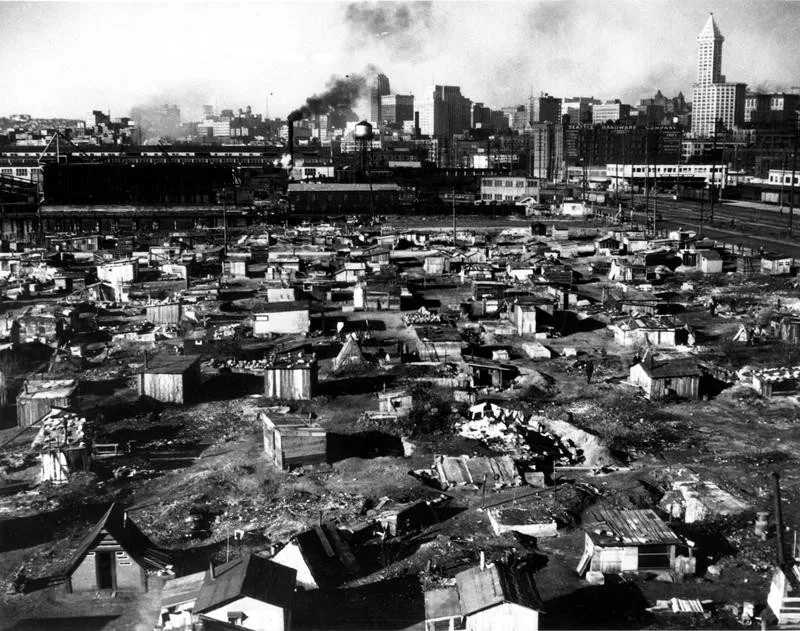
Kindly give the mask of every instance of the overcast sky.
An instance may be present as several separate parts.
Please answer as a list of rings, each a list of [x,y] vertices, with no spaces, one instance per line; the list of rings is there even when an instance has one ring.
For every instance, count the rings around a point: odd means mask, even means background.
[[[722,70],[729,81],[744,81],[752,88],[786,89],[800,83],[800,2],[756,1],[633,1],[459,2],[300,2],[134,2],[0,2],[0,115],[26,113],[35,116],[85,117],[92,109],[110,110],[113,117],[126,115],[134,105],[171,102],[181,106],[184,120],[198,117],[202,103],[238,108],[250,104],[260,114],[270,91],[269,115],[282,117],[324,86],[331,75],[358,72],[372,63],[389,76],[393,92],[423,95],[435,83],[461,86],[463,95],[496,108],[522,102],[532,91],[562,96],[620,97],[632,103],[660,88],[669,97],[681,89],[689,99],[695,72],[695,40],[712,10],[725,39]]]

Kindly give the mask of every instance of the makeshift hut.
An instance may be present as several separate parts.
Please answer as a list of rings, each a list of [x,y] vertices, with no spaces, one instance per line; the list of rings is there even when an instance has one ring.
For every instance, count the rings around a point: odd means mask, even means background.
[[[54,408],[70,408],[75,402],[78,385],[75,380],[67,379],[30,378],[25,381],[22,392],[17,395],[17,422],[20,427],[27,427],[34,424]]]
[[[41,482],[66,483],[72,474],[78,472],[88,472],[90,462],[91,442],[85,418],[61,409],[53,409],[41,419],[39,431],[31,444],[31,449],[39,453],[41,461]]]
[[[301,352],[296,354],[284,355],[271,359],[264,368],[264,389],[265,397],[290,400],[307,400],[313,397],[317,388],[318,378],[318,364],[314,355],[306,355]]]
[[[578,566],[578,573],[582,574],[588,570],[611,574],[620,574],[624,572],[655,571],[678,571],[685,574],[694,572],[694,559],[685,555],[686,542],[663,522],[652,509],[632,510],[598,509],[587,521],[585,527],[585,549]]]
[[[146,320],[156,325],[176,325],[180,323],[182,315],[182,305],[179,303],[166,303],[162,304],[154,304],[146,305]]]
[[[698,399],[700,395],[700,380],[702,373],[694,360],[683,360],[656,361],[649,349],[640,362],[630,367],[629,372],[631,384],[640,387],[648,399],[657,400],[672,396],[688,399]]]
[[[272,558],[272,560],[292,568],[297,572],[297,583],[305,589],[328,588],[337,587],[359,576],[362,570],[352,550],[349,540],[351,533],[345,530],[341,530],[331,523],[323,523],[297,535],[277,552]]]
[[[324,463],[327,459],[327,433],[320,425],[311,422],[307,417],[296,415],[268,415],[262,412],[259,415],[262,425],[264,448],[268,461],[280,469],[288,469],[295,466]]]
[[[147,396],[162,402],[182,404],[196,401],[199,396],[201,382],[200,363],[200,356],[181,357],[177,356],[161,356],[145,362],[145,367],[138,376],[138,391],[140,396]]]
[[[464,621],[464,628],[468,631],[488,631],[494,629],[502,629],[506,631],[536,631],[539,627],[539,614],[544,610],[543,603],[531,573],[499,563],[486,564],[481,565],[459,572],[455,577],[461,611]]]
[[[332,364],[333,371],[337,372],[348,369],[354,369],[361,368],[369,364],[363,354],[359,345],[357,336],[354,334],[349,334],[346,339],[344,344],[337,355]]]

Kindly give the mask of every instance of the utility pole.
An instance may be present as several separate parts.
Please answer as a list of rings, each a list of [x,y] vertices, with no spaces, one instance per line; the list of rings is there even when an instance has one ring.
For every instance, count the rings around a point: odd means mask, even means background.
[[[223,188],[223,254],[224,259],[227,255],[228,236],[227,223],[227,188]]]
[[[793,225],[794,203],[795,180],[796,176],[798,143],[798,125],[797,114],[796,116],[794,130],[793,145],[792,168],[791,178],[790,182],[788,230],[789,237],[792,237]]]
[[[701,189],[700,204],[699,220],[698,237],[702,236],[703,224],[704,200],[704,189]]]
[[[716,172],[717,133],[718,131],[719,119],[716,119],[714,123],[714,131],[713,142],[711,171],[710,194],[710,221],[713,225],[714,217],[714,192]]]
[[[452,226],[453,246],[456,247],[456,215],[455,192],[455,187],[452,190]]]
[[[645,127],[645,179],[644,183],[645,193],[645,209],[644,214],[645,230],[650,210],[650,205],[649,170],[650,166],[649,145],[649,130]]]
[[[630,127],[628,134],[628,146],[630,169],[630,178],[629,182],[630,194],[630,222],[633,223],[634,209],[635,200],[633,183],[634,179],[634,175],[633,144],[634,140],[633,136],[634,128]]]
[[[653,161],[654,170],[653,179],[654,200],[653,217],[653,232],[654,236],[657,236],[658,194],[657,181],[658,157],[660,142],[658,135],[661,131],[656,130],[657,135],[654,139],[655,143]]]
[[[786,168],[786,148],[784,147],[783,151],[781,167],[780,187],[779,194],[779,214],[782,215],[784,200],[784,176]]]

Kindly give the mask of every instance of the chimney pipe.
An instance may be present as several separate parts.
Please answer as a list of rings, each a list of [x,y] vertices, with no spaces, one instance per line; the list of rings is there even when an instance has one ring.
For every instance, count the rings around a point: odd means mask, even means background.
[[[784,567],[785,563],[785,555],[784,548],[782,507],[780,489],[780,476],[778,472],[773,472],[772,474],[774,485],[774,496],[775,508],[776,530],[777,562],[779,567]]]

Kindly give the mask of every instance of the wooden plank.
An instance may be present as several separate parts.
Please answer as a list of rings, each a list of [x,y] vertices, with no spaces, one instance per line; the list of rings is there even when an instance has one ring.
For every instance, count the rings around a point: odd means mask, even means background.
[[[335,556],[335,553],[323,529],[319,526],[315,526],[314,530],[321,544],[327,555],[331,558]]]

